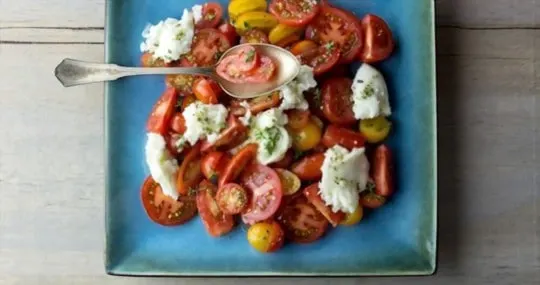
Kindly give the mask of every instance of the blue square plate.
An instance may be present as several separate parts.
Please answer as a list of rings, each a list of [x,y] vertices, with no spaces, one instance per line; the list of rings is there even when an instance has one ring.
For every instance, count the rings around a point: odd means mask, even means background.
[[[290,244],[274,254],[260,254],[251,249],[247,242],[245,230],[239,227],[232,233],[222,238],[212,238],[206,232],[198,217],[183,226],[168,228],[157,225],[148,219],[141,205],[139,191],[142,182],[149,173],[144,162],[145,122],[153,105],[164,89],[163,77],[131,77],[106,84],[106,147],[107,151],[106,208],[107,230],[106,267],[107,273],[123,275],[162,275],[167,276],[228,275],[424,275],[433,273],[436,266],[436,113],[434,42],[434,0],[334,0],[332,4],[360,15],[370,12],[382,16],[390,25],[399,44],[392,58],[380,65],[389,86],[393,111],[394,130],[389,143],[395,152],[397,193],[386,206],[368,215],[363,222],[354,227],[340,227],[334,229],[318,242],[307,245]],[[147,23],[155,23],[167,17],[180,17],[183,10],[206,0],[108,0],[107,5],[106,46],[106,62],[134,66],[139,65],[141,33]],[[226,7],[228,1],[219,0]]]

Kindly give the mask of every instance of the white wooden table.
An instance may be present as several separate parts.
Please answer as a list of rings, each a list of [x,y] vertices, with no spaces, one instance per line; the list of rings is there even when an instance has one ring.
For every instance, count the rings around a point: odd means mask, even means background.
[[[403,278],[323,279],[293,279],[296,284],[330,284],[336,282],[353,284],[540,284],[540,226],[539,222],[540,190],[540,57],[540,0],[441,0],[437,2],[438,36],[440,202],[439,213],[439,268],[436,276]],[[104,231],[103,150],[103,89],[101,84],[65,89],[53,78],[53,68],[64,56],[99,61],[103,59],[104,0],[0,0],[0,284],[212,284],[218,281],[206,279],[170,279],[128,278],[105,276],[103,265]],[[274,279],[220,279],[221,284],[286,284],[292,280]]]

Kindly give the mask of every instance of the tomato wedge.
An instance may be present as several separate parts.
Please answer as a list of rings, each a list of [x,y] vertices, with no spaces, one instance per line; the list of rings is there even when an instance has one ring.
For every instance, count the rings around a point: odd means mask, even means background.
[[[217,184],[219,177],[228,163],[230,159],[227,153],[216,151],[214,151],[207,154],[202,158],[201,163],[201,170],[206,179],[207,179],[214,184]]]
[[[276,162],[271,164],[270,166],[275,169],[276,168],[282,168],[287,169],[292,163],[294,159],[294,153],[292,150],[288,150],[282,159]]]
[[[282,187],[280,179],[276,171],[266,166],[255,163],[253,163],[244,169],[240,178],[241,184],[250,192],[251,200],[247,208],[242,214],[242,219],[244,223],[251,224],[268,219],[273,216],[280,206],[283,195]]]
[[[192,89],[193,83],[196,78],[192,75],[176,74],[166,75],[165,80],[166,86],[173,87],[178,91],[180,96],[188,96],[193,94]],[[174,63],[173,67],[177,66],[184,67],[191,67],[196,64],[192,62],[192,58],[188,60],[186,56],[183,56],[180,61]]]
[[[202,14],[202,18],[197,22],[195,26],[199,29],[210,28],[214,28],[218,26],[221,21],[223,15],[223,11],[222,7],[219,3],[215,2],[210,2],[203,5]]]
[[[269,10],[277,19],[280,23],[285,24],[291,26],[303,26],[310,22],[317,14],[319,11],[319,5],[317,1],[309,0],[274,0],[270,3]]]
[[[345,128],[334,125],[329,125],[326,130],[322,138],[322,142],[327,148],[331,148],[337,144],[342,146],[350,150],[354,148],[358,148],[363,147],[365,143],[365,139],[361,133]]]
[[[181,164],[178,172],[177,181],[177,190],[179,194],[185,195],[189,193],[190,189],[192,189],[202,180],[203,176],[201,170],[200,148],[200,144],[196,144],[196,145],[192,147],[185,157]]]
[[[340,63],[350,63],[356,58],[363,45],[363,38],[360,24],[357,18],[352,14],[346,11],[327,5],[323,5],[320,12],[310,23],[306,30],[306,38],[312,40],[321,45],[330,43],[337,45],[341,52]]]
[[[212,149],[218,149],[224,146],[236,146],[232,145],[239,141],[244,141],[242,140],[247,134],[247,129],[238,118],[231,114],[228,118],[227,127],[226,129],[222,131],[217,139],[213,144],[207,141],[203,142],[201,147],[201,151],[204,152],[208,151]]]
[[[394,191],[393,178],[392,167],[393,169],[391,151],[385,144],[379,146],[375,149],[373,162],[372,173],[375,184],[375,192],[376,194],[384,197],[388,197],[392,195]]]
[[[222,91],[221,87],[217,83],[211,79],[203,78],[199,78],[194,81],[192,90],[198,100],[206,104],[217,104]]]
[[[340,52],[338,48],[332,43],[327,43],[315,49],[310,49],[298,55],[299,60],[304,64],[312,67],[314,75],[318,76],[327,72],[333,68],[338,62],[340,58]]]
[[[256,72],[256,68],[259,67],[260,59],[259,55],[254,47],[247,46],[240,49],[237,53],[228,55],[220,62],[217,68],[217,73],[222,77],[232,82],[241,83],[246,82],[248,77]]]
[[[297,162],[292,165],[291,171],[298,176],[301,180],[308,181],[317,180],[321,178],[322,176],[321,168],[323,164],[324,160],[324,153],[315,153],[310,155],[306,156]]]
[[[146,127],[148,132],[157,133],[163,135],[167,133],[169,127],[169,123],[173,114],[177,99],[178,96],[176,90],[173,88],[167,88],[153,107],[153,109],[147,121],[147,125]]]
[[[317,210],[331,223],[334,228],[345,218],[345,213],[340,211],[336,213],[332,211],[332,209],[328,206],[326,204],[320,196],[319,193],[319,187],[317,182],[305,188],[303,192],[306,197],[310,203],[314,205]]]
[[[223,53],[231,47],[229,42],[225,35],[218,31],[217,29],[208,28],[196,31],[192,44],[191,49],[191,57],[193,57],[192,61],[198,66],[211,66],[215,65],[220,58]]]
[[[222,175],[219,180],[219,186],[221,187],[226,184],[235,181],[240,175],[246,166],[256,157],[258,145],[256,144],[248,144],[237,153],[229,162],[225,168]]]
[[[267,96],[262,96],[252,99],[248,101],[250,111],[251,111],[252,115],[255,115],[263,111],[279,106],[281,101],[280,97],[279,92],[275,92]],[[244,107],[240,105],[241,101],[237,100],[233,100],[230,105],[231,107],[231,112],[236,116],[241,116],[245,115],[246,111]]]
[[[152,54],[147,52],[146,52],[142,54],[141,59],[141,66],[146,67],[165,67],[170,65],[166,63],[161,59],[154,59]]]
[[[173,226],[182,224],[193,218],[197,214],[197,209],[195,201],[193,197],[185,196],[180,196],[178,200],[175,200],[167,195],[163,194],[162,190],[158,183],[156,182],[149,175],[146,179],[141,189],[141,199],[145,210],[149,218],[156,223],[166,226]]]
[[[221,210],[226,214],[234,215],[239,214],[244,210],[248,203],[248,195],[245,189],[241,186],[237,184],[233,183],[228,183],[219,188],[216,197],[217,202]]]
[[[319,46],[314,42],[310,40],[303,40],[293,45],[290,50],[293,55],[299,55],[305,52],[313,49],[317,49]]]
[[[384,60],[390,56],[394,49],[395,44],[391,30],[386,22],[378,16],[371,14],[367,14],[361,21],[362,30],[364,35],[364,47],[360,54],[360,60],[366,63],[375,63]]]
[[[208,233],[214,237],[218,237],[230,232],[234,226],[234,220],[232,215],[227,215],[221,211],[215,199],[216,191],[217,191],[216,186],[205,180],[200,183],[196,198],[196,204],[202,221]]]
[[[300,243],[310,243],[315,241],[324,235],[328,227],[328,220],[310,203],[303,196],[299,196],[289,201],[285,206],[278,217],[278,221],[282,224],[286,238],[293,242]]]
[[[245,82],[252,83],[264,83],[270,81],[274,75],[276,71],[276,66],[274,62],[270,57],[266,56],[260,56],[260,64],[249,76],[245,77]]]
[[[183,113],[178,112],[174,114],[171,120],[171,124],[170,129],[177,134],[182,134],[186,131],[185,120],[182,114]]]
[[[351,124],[357,122],[353,110],[353,103],[351,99],[352,93],[351,89],[352,83],[351,79],[344,77],[334,78],[324,81],[322,89],[322,109],[325,116],[330,122],[337,124]]]

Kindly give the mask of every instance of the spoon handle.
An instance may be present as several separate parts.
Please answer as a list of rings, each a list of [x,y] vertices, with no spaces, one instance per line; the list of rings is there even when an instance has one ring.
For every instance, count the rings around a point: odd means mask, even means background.
[[[194,74],[212,77],[215,77],[213,66],[204,68],[200,67],[181,67],[167,68],[169,67],[157,68],[125,67],[114,64],[109,64],[88,62],[71,59],[65,59],[55,68],[55,75],[60,82],[66,87],[91,83],[115,80],[122,77],[139,75],[178,74]]]

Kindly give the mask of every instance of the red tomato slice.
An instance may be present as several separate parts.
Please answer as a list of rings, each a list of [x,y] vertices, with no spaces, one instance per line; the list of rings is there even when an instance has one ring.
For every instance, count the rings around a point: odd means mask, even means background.
[[[289,201],[286,205],[285,205],[280,213],[278,220],[283,226],[286,238],[293,242],[300,243],[311,243],[323,236],[328,227],[328,220],[310,203],[303,196],[299,196]]]
[[[215,65],[220,58],[223,53],[231,47],[229,42],[226,37],[222,33],[215,29],[208,28],[196,31],[192,44],[191,49],[191,55],[193,58],[193,62],[195,62],[197,66],[211,66]]]
[[[230,159],[227,153],[216,151],[214,151],[207,154],[202,158],[201,163],[201,170],[204,176],[212,183],[217,184],[219,177],[228,163]]]
[[[331,122],[337,124],[351,124],[357,122],[353,110],[353,103],[351,99],[352,93],[351,87],[352,85],[352,80],[348,78],[343,77],[341,78],[334,78],[327,80],[323,83],[322,92],[321,90],[323,112],[326,118]]]
[[[323,145],[329,148],[333,147],[337,144],[342,146],[350,150],[354,148],[358,148],[363,147],[365,143],[365,139],[361,133],[345,128],[340,127],[335,125],[329,125],[323,135],[322,140]]]
[[[217,149],[224,146],[229,146],[233,144],[238,141],[243,141],[243,140],[247,134],[247,129],[238,118],[233,115],[229,115],[228,119],[227,128],[221,132],[217,139],[214,143],[210,143],[207,141],[204,142],[201,147],[201,151],[204,152],[208,151],[212,149]]]
[[[384,20],[377,16],[372,14],[368,14],[362,19],[361,24],[364,37],[364,47],[360,54],[360,60],[366,63],[373,63],[384,60],[390,56],[394,49],[395,44],[392,33],[388,25]]]
[[[384,197],[388,197],[392,195],[394,191],[393,178],[392,167],[393,169],[391,151],[385,144],[378,146],[375,150],[373,162],[372,173],[375,184],[375,192],[376,194]]]
[[[223,11],[222,7],[219,3],[215,2],[210,2],[203,5],[202,14],[202,19],[198,21],[195,25],[197,29],[214,28],[218,26],[221,21],[223,15]]]
[[[340,49],[341,53],[340,63],[349,63],[353,61],[363,46],[363,38],[360,24],[357,18],[353,15],[340,9],[327,5],[323,5],[319,14],[310,23],[306,31],[306,38],[313,40],[319,44],[334,43]]]
[[[310,203],[314,205],[317,210],[331,223],[334,228],[345,218],[345,213],[341,212],[336,212],[338,213],[333,212],[331,208],[327,206],[319,194],[319,187],[317,182],[305,188],[303,192],[306,197]]]
[[[276,66],[273,60],[269,57],[265,56],[261,56],[260,59],[260,65],[254,70],[252,74],[246,77],[245,76],[245,81],[249,83],[264,83],[270,81],[274,75],[276,70]]]
[[[319,6],[317,1],[309,0],[273,0],[269,7],[269,11],[277,18],[279,22],[291,26],[304,26],[309,22],[316,16],[319,11]]]
[[[240,42],[241,44],[250,43],[269,43],[269,40],[267,34],[260,30],[254,29],[248,31],[241,37]]]
[[[202,221],[208,233],[214,237],[218,237],[230,232],[234,226],[234,220],[232,215],[224,214],[220,209],[215,199],[216,191],[216,186],[205,180],[200,183],[196,199],[196,204]]]
[[[291,171],[298,176],[301,180],[306,181],[311,181],[320,179],[322,176],[321,168],[323,164],[324,160],[324,153],[313,153],[315,154],[308,155],[303,158],[292,165]]]
[[[248,195],[245,189],[241,186],[237,184],[233,183],[228,183],[219,188],[217,193],[216,198],[218,205],[222,211],[226,214],[234,215],[239,214],[244,210],[247,205],[248,201]]]
[[[190,189],[192,189],[202,180],[203,176],[201,171],[200,146],[200,144],[194,145],[189,152],[184,158],[178,172],[177,181],[177,190],[179,194],[185,195],[189,193]]]
[[[144,208],[149,218],[153,221],[161,225],[168,226],[173,226],[182,224],[190,220],[196,215],[197,209],[195,201],[193,197],[185,196],[180,196],[178,200],[175,200],[167,195],[163,194],[162,190],[158,183],[156,182],[149,176],[145,181],[141,189],[141,197]]]
[[[165,82],[167,86],[175,88],[179,93],[180,96],[187,96],[193,94],[192,89],[193,84],[195,77],[191,75],[176,74],[172,74],[165,77]],[[195,66],[195,63],[192,62],[192,56],[183,56],[181,60],[173,65],[171,66],[190,67]]]
[[[147,121],[147,128],[146,126],[148,132],[157,133],[163,135],[167,133],[169,126],[170,121],[174,111],[178,96],[176,90],[173,88],[167,88],[155,104],[151,113]]]
[[[279,209],[283,195],[281,181],[277,173],[272,169],[266,166],[255,163],[253,163],[244,170],[240,179],[242,185],[250,192],[251,200],[247,209],[243,212],[242,217],[243,222],[247,224],[251,224],[268,219]]]
[[[362,206],[367,208],[374,209],[378,208],[382,206],[386,203],[386,198],[383,196],[376,194],[375,191],[376,186],[373,180],[369,180],[367,184],[366,189],[360,193],[360,202]]]
[[[316,49],[311,49],[304,52],[298,56],[299,60],[304,64],[311,66],[313,70],[315,76],[318,76],[329,71],[333,67],[337,64],[340,58],[340,53],[338,48],[333,45],[334,44],[329,43],[321,46]]]
[[[193,92],[198,100],[206,104],[217,104],[222,91],[221,87],[217,83],[211,79],[203,78],[198,78],[193,84]]]
[[[250,46],[246,46],[242,48],[236,53],[229,55],[221,61],[217,67],[217,73],[222,77],[232,82],[242,83],[246,81],[246,77],[252,74],[259,65],[259,56],[255,48]]]
[[[225,168],[222,175],[219,180],[219,185],[220,187],[228,183],[233,182],[238,178],[246,166],[256,157],[258,144],[248,144],[237,153],[229,162]]]
[[[186,130],[185,120],[182,114],[183,113],[178,112],[174,114],[171,120],[171,127],[170,125],[171,130],[177,134],[183,134]]]
[[[218,28],[218,29],[221,33],[225,35],[225,36],[229,42],[229,44],[231,47],[237,44],[238,42],[238,35],[235,28],[229,23],[222,23]]]

